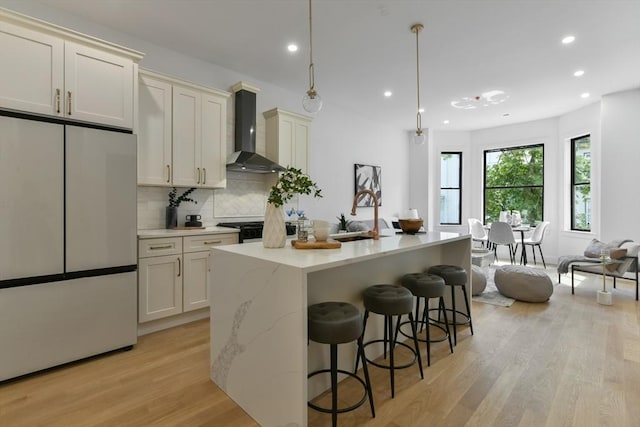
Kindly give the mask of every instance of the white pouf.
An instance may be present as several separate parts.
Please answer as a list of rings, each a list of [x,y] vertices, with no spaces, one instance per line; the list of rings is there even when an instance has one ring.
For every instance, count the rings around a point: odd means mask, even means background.
[[[483,269],[475,265],[472,265],[472,286],[471,293],[473,296],[481,294],[485,290],[487,283],[487,279]]]
[[[517,300],[529,302],[544,302],[548,300],[553,293],[553,284],[550,278],[544,271],[524,266],[514,265],[506,265],[497,268],[495,274],[494,281],[499,292],[505,296],[513,298]]]

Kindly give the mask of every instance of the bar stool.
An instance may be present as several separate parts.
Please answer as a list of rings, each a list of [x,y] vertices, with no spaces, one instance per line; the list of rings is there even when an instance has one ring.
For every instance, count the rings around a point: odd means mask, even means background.
[[[417,298],[415,310],[415,317],[420,325],[420,333],[424,327],[426,330],[426,339],[418,338],[418,341],[426,342],[427,356],[428,367],[430,364],[430,346],[431,342],[441,342],[448,339],[451,354],[453,352],[453,348],[446,311],[444,303],[445,283],[443,278],[434,274],[422,273],[411,273],[403,276],[401,280],[401,284],[408,289]],[[444,321],[443,326],[429,319],[429,300],[432,298],[438,298],[438,316],[442,313],[444,317]],[[431,339],[430,326],[440,329],[444,333],[443,337],[436,339]],[[422,317],[420,317],[420,304],[422,298],[425,303]],[[400,332],[404,335],[407,336],[400,328]]]
[[[362,338],[364,326],[360,312],[356,307],[351,304],[343,302],[324,302],[308,306],[308,335],[309,339],[316,342],[330,345],[330,369],[322,369],[308,374],[308,378],[324,373],[330,373],[331,381],[332,404],[331,408],[323,408],[308,401],[308,406],[318,411],[332,414],[332,425],[337,426],[337,414],[354,410],[362,405],[368,396],[372,415],[375,419],[374,403],[367,365],[365,360]],[[358,356],[363,358],[364,381],[354,373],[348,372],[337,368],[337,345],[357,340]],[[360,401],[351,406],[339,409],[337,405],[338,399],[337,376],[338,372],[356,379],[364,388],[364,394]]]
[[[379,284],[368,287],[363,293],[363,301],[365,309],[364,320],[365,331],[370,311],[384,316],[384,339],[377,339],[369,341],[364,344],[365,349],[370,344],[383,342],[384,358],[387,358],[387,341],[389,345],[389,364],[385,365],[366,358],[363,351],[363,367],[365,360],[373,365],[390,371],[391,397],[395,397],[395,369],[401,369],[409,367],[417,361],[421,378],[424,378],[416,331],[416,325],[412,314],[413,304],[413,296],[409,290],[403,287],[387,284]],[[397,330],[400,326],[402,315],[406,314],[409,318],[413,335],[414,349],[402,342],[396,342]],[[412,361],[396,367],[394,357],[394,350],[397,344],[410,350],[414,356]],[[393,316],[397,316],[395,332],[393,325]],[[356,360],[356,372],[360,356],[359,354]]]
[[[443,278],[446,286],[450,286],[451,290],[452,308],[445,310],[451,313],[453,318],[452,320],[454,340],[454,345],[457,345],[457,326],[460,325],[469,324],[471,333],[473,336],[473,329],[468,295],[466,290],[467,276],[467,272],[461,266],[447,265],[437,265],[429,268],[427,273],[437,275]],[[463,292],[466,309],[466,313],[456,309],[455,288],[456,286],[460,286]],[[458,322],[457,315],[463,316],[464,320]]]

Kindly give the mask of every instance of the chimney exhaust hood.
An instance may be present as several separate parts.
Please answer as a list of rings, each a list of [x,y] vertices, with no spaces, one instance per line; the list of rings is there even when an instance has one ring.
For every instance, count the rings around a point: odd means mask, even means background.
[[[227,161],[227,170],[254,173],[273,173],[286,170],[285,168],[274,162],[256,153],[256,94],[259,90],[258,88],[239,82],[232,87],[235,94],[235,152],[230,155]]]

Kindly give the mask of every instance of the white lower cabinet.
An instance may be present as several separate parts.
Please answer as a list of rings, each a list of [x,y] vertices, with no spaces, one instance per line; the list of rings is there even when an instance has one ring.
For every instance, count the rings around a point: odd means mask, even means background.
[[[141,323],[168,317],[207,307],[209,306],[208,279],[211,272],[209,259],[211,246],[238,243],[237,234],[208,234],[179,237],[139,239],[138,249],[139,305],[139,322]]]

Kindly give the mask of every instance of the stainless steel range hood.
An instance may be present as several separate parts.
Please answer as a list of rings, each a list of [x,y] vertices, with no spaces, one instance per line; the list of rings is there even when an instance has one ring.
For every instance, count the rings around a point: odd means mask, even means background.
[[[235,152],[230,155],[227,161],[227,170],[252,173],[273,173],[286,170],[285,168],[274,162],[256,153],[256,92],[260,90],[242,82],[232,86],[235,93]]]

